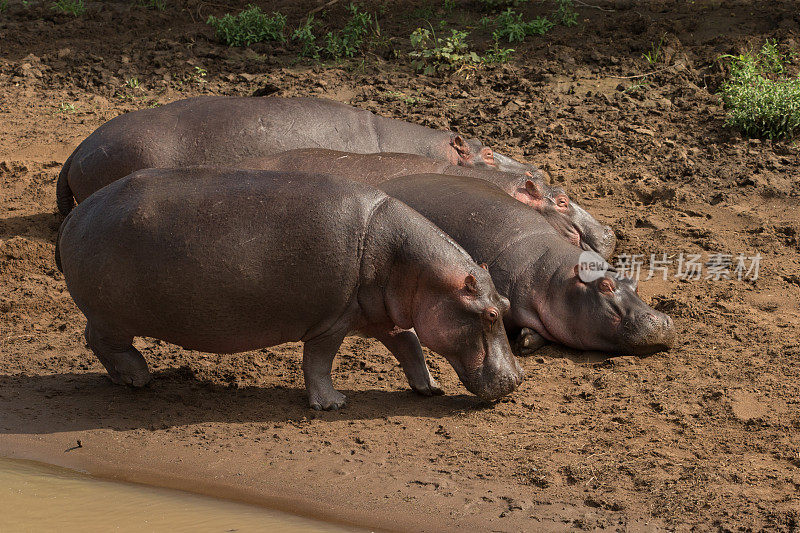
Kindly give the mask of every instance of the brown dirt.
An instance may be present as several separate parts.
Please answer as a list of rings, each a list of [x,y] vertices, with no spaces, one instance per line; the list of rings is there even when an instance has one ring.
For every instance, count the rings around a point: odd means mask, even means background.
[[[748,140],[723,127],[724,113],[714,91],[724,75],[715,58],[770,37],[797,48],[799,18],[794,2],[697,1],[591,2],[611,11],[581,6],[578,29],[555,28],[548,36],[528,39],[510,65],[441,78],[419,76],[390,49],[406,50],[409,31],[421,24],[413,10],[427,4],[391,2],[381,20],[384,34],[398,38],[379,55],[338,65],[296,62],[294,46],[257,45],[250,51],[216,45],[202,21],[221,8],[189,0],[173,4],[161,13],[123,3],[92,3],[81,19],[51,13],[47,4],[12,2],[0,19],[0,342],[0,454],[42,459],[102,474],[242,498],[374,527],[423,530],[646,529],[799,530],[800,522],[800,403],[798,147],[791,143]],[[494,406],[484,407],[466,393],[445,361],[431,354],[431,367],[449,395],[425,400],[410,393],[395,361],[376,342],[349,338],[336,361],[334,380],[351,402],[341,413],[314,413],[305,407],[297,344],[229,356],[196,353],[147,338],[136,342],[156,373],[152,387],[135,391],[111,385],[82,339],[84,321],[53,262],[53,244],[60,219],[55,213],[55,180],[61,164],[84,136],[118,113],[201,93],[246,95],[260,89],[263,94],[324,96],[430,126],[453,128],[548,169],[580,203],[619,231],[618,253],[761,253],[761,273],[758,281],[646,281],[639,288],[645,299],[674,317],[680,338],[673,350],[644,359],[596,357],[553,346],[522,362],[530,376],[517,392]],[[482,14],[468,2],[446,17],[456,25],[473,24]],[[640,56],[664,35],[664,62],[651,67]],[[277,2],[295,24],[315,2]],[[525,13],[544,13],[553,6],[534,3]],[[344,7],[335,6],[329,16],[340,24]],[[619,79],[666,68],[647,78]],[[124,85],[133,76],[141,82],[137,89]],[[79,438],[84,447],[64,453]]]

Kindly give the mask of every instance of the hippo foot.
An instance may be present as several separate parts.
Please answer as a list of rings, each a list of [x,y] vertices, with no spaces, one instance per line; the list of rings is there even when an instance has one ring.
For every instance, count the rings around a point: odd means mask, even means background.
[[[87,324],[85,332],[85,337],[89,346],[106,369],[112,382],[116,384],[141,387],[151,382],[151,377],[147,363],[141,353],[131,344],[132,338],[123,339],[99,333],[95,328]]]
[[[314,393],[309,392],[309,402],[311,407],[316,410],[338,410],[346,404],[346,396],[332,388],[330,391],[326,391],[324,394],[320,392]]]
[[[522,357],[531,355],[547,343],[547,341],[540,335],[532,329],[527,328],[523,328],[517,338],[514,342],[512,348],[515,355]]]
[[[432,396],[443,395],[444,393],[437,381],[432,377],[429,376],[428,382],[420,385],[411,383],[411,387],[414,392],[423,396]]]
[[[112,382],[116,384],[136,387],[140,387],[144,386],[150,382],[152,378],[146,362],[139,352],[133,347],[129,351],[118,353],[98,354],[98,357],[106,369]]]

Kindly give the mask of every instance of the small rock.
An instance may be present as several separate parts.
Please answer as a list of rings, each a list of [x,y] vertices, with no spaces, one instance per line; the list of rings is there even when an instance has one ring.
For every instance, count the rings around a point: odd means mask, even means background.
[[[62,59],[69,56],[72,52],[70,48],[60,48],[57,53],[57,58]]]

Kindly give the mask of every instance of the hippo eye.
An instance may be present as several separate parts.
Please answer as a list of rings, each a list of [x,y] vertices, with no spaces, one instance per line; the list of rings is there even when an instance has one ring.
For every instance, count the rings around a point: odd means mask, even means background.
[[[568,197],[563,195],[559,195],[555,200],[556,205],[558,208],[565,209],[569,207],[569,202]]]
[[[490,164],[494,164],[494,160],[493,151],[489,148],[485,148],[483,152],[483,157],[486,162]]]
[[[613,293],[616,287],[614,281],[608,278],[604,278],[599,285],[600,292],[609,293]]]
[[[499,310],[494,307],[489,307],[485,309],[484,314],[485,319],[492,325],[496,322],[499,317]]]

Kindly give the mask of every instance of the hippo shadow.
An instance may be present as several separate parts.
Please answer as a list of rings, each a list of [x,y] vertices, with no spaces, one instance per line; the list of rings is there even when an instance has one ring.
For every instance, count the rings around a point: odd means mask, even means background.
[[[405,416],[425,418],[439,418],[488,407],[475,396],[464,394],[422,397],[409,390],[339,390],[348,396],[348,404],[340,411],[320,412],[309,409],[303,385],[297,387],[267,386],[230,387],[197,379],[186,369],[170,369],[153,373],[153,381],[148,386],[138,389],[112,384],[105,373],[69,373],[32,376],[21,374],[0,376],[0,434],[40,434],[97,429],[128,430],[141,429],[158,430],[176,426],[210,422],[233,423],[268,423],[317,418],[334,421],[383,418],[389,416]]]
[[[58,229],[63,218],[60,214],[53,212],[48,213],[40,213],[29,215],[16,216],[0,218],[0,239],[9,239],[16,236],[28,237],[37,240],[51,243],[55,243]]]

